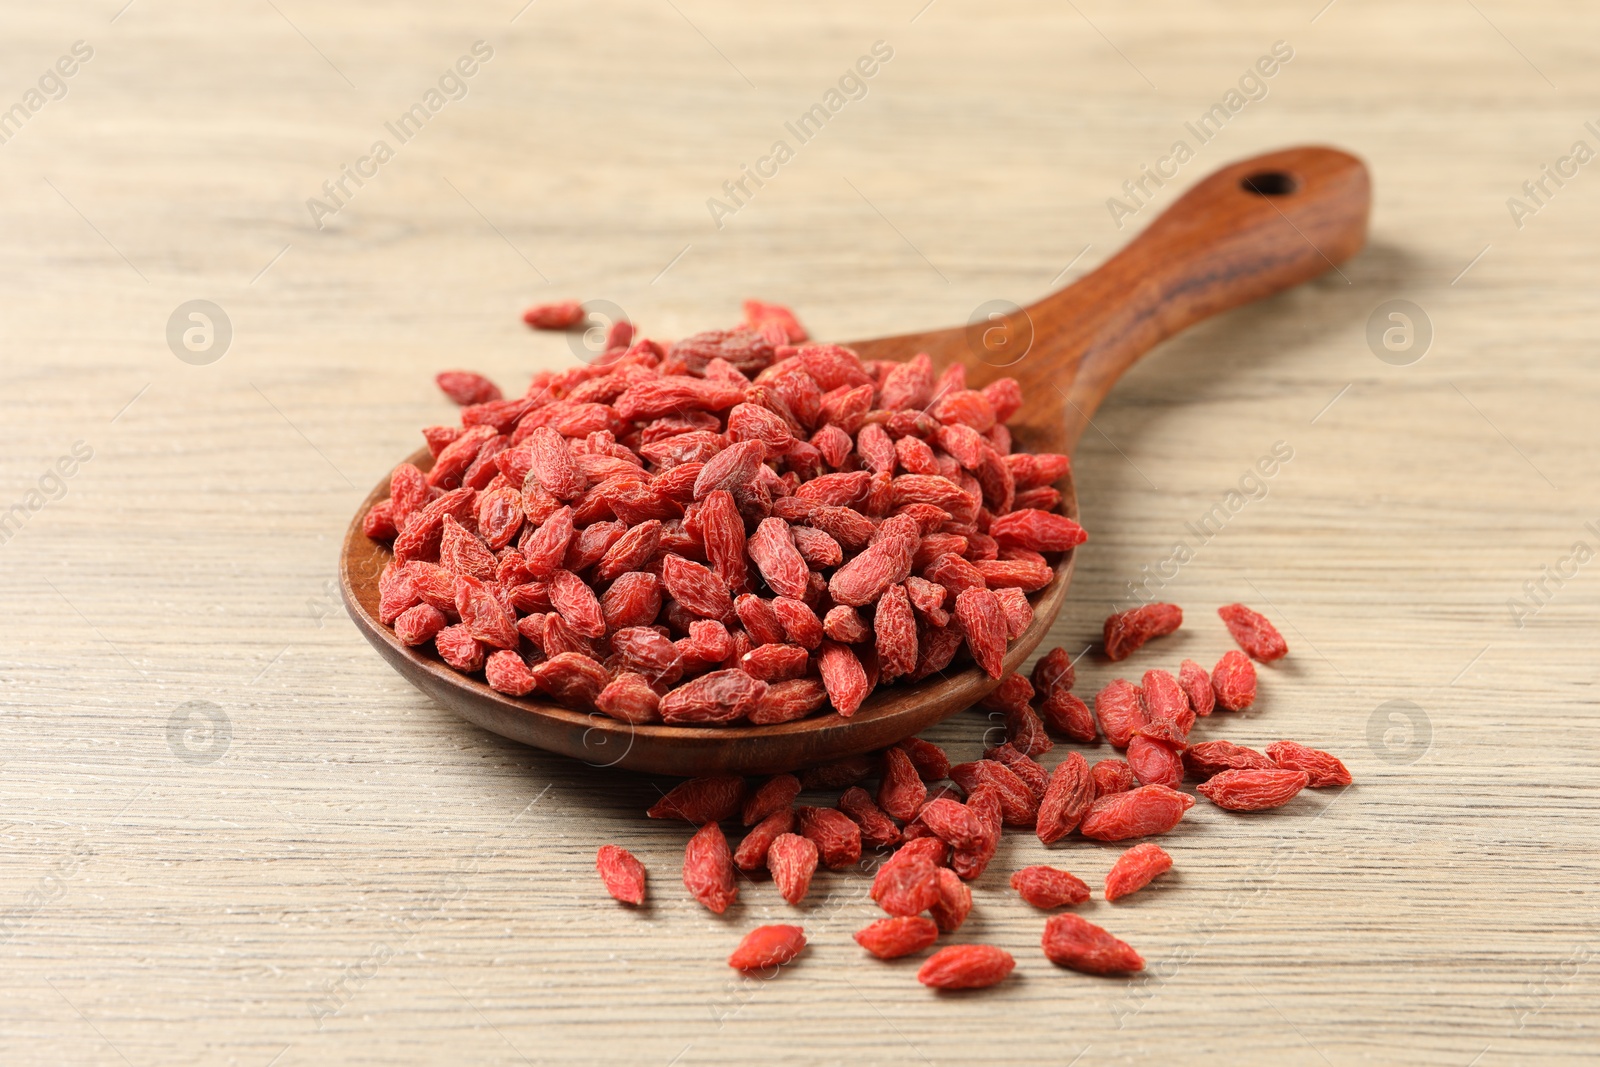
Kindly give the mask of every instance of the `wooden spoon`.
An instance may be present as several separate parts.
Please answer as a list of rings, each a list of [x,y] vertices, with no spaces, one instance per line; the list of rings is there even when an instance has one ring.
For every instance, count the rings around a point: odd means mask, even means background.
[[[1360,159],[1327,147],[1303,147],[1266,154],[1221,168],[1186,193],[1113,258],[1070,286],[1031,305],[969,326],[850,343],[863,358],[901,360],[926,351],[938,367],[962,361],[974,386],[1008,375],[1019,381],[1026,402],[1011,424],[1019,450],[1071,453],[1090,418],[1116,379],[1149,349],[1191,324],[1318,276],[1354,255],[1364,244],[1370,197],[1368,172]],[[433,653],[406,647],[378,619],[378,578],[390,551],[364,536],[360,522],[370,505],[388,495],[387,478],[363,503],[344,541],[340,573],[345,601],[361,632],[402,675],[462,717],[498,734],[602,766],[687,776],[724,772],[755,774],[790,770],[883,748],[972,705],[998,684],[973,665],[925,681],[881,688],[849,719],[828,712],[783,725],[710,728],[640,726],[531,699],[510,698],[444,665]],[[1018,670],[1045,635],[1063,602],[1073,570],[1073,552],[1058,561],[1053,582],[1033,596],[1035,619],[1004,656],[1006,670]],[[1062,480],[1063,512],[1078,516],[1071,475]],[[425,448],[409,458],[425,470],[431,461]]]

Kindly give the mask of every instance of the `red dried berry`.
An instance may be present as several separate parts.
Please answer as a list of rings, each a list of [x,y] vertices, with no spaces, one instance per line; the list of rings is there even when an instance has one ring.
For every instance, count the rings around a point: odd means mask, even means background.
[[[1181,663],[1178,677],[1179,683],[1189,700],[1191,707],[1197,716],[1205,717],[1210,715],[1215,705],[1215,699],[1209,675],[1202,666],[1192,660],[1186,659]]]
[[[941,897],[935,864],[926,859],[918,858],[882,867],[872,886],[873,897],[884,911],[893,916],[907,916],[919,914],[938,903]]]
[[[745,800],[741,816],[744,826],[750,826],[781,810],[787,809],[801,790],[801,784],[798,778],[792,774],[779,774],[768,779]]]
[[[498,692],[513,696],[525,696],[536,688],[537,680],[519,654],[508,649],[495,652],[488,657],[484,667],[486,682]]]
[[[1003,764],[1021,779],[1035,798],[1042,798],[1048,786],[1049,774],[1039,763],[1009,743],[984,750],[984,758]]]
[[[1109,742],[1118,749],[1125,749],[1136,730],[1143,726],[1147,721],[1142,698],[1137,688],[1125,680],[1117,678],[1098,693],[1095,699],[1095,712],[1101,731]]]
[[[948,776],[951,764],[947,755],[940,746],[917,737],[911,737],[899,742],[895,747],[906,753],[924,782],[942,780]]]
[[[598,849],[596,863],[597,869],[609,894],[620,902],[635,905],[642,905],[645,899],[647,875],[644,866],[627,850],[615,845],[607,844]]]
[[[771,814],[754,825],[746,834],[733,854],[734,864],[739,870],[749,872],[758,871],[767,865],[770,846],[776,838],[793,830],[795,819],[792,810],[785,808]]]
[[[1005,825],[1021,827],[1034,826],[1038,802],[1021,778],[1002,764],[992,760],[981,760],[952,766],[948,775],[968,796],[970,805],[972,794],[982,787],[990,787],[999,803]]]
[[[972,909],[972,895],[970,889],[955,871],[947,867],[940,867],[937,872],[940,895],[940,901],[928,910],[930,915],[941,932],[952,932],[962,925]],[[936,837],[927,839],[937,841]]]
[[[1144,968],[1144,960],[1133,948],[1100,927],[1072,913],[1063,913],[1051,917],[1046,924],[1042,940],[1043,953],[1052,963],[1090,974],[1103,975],[1138,972]]]
[[[1303,771],[1309,775],[1308,785],[1312,787],[1339,786],[1351,784],[1352,777],[1346,766],[1337,758],[1326,752],[1305,746],[1297,742],[1284,740],[1268,745],[1267,754],[1276,765],[1284,768]]]
[[[1257,689],[1257,676],[1253,665],[1245,655],[1238,651],[1229,651],[1222,656],[1212,671],[1211,682],[1217,705],[1227,711],[1241,711],[1253,704]]]
[[[1138,732],[1130,741],[1127,750],[1127,761],[1141,785],[1160,784],[1176,790],[1183,780],[1184,767],[1181,756],[1182,747],[1173,745],[1163,740]]]
[[[1143,676],[1141,689],[1147,718],[1150,722],[1163,721],[1174,724],[1180,737],[1186,737],[1193,725],[1196,715],[1190,705],[1189,698],[1176,678],[1164,670],[1149,670]]]
[[[1155,843],[1147,842],[1135,846],[1123,853],[1114,864],[1105,879],[1105,896],[1108,901],[1113,901],[1137,891],[1173,866],[1173,858]]]
[[[990,526],[989,534],[1004,546],[1027,548],[1041,552],[1066,552],[1087,540],[1087,534],[1078,523],[1065,516],[1034,509],[1023,509],[995,518]]]
[[[782,897],[792,905],[798,904],[806,895],[818,865],[819,849],[814,840],[792,833],[784,833],[773,839],[767,851],[766,864]]]
[[[583,320],[586,314],[579,301],[565,300],[536,305],[526,310],[523,316],[524,322],[532,328],[544,330],[567,330]]]
[[[1150,639],[1170,634],[1179,628],[1182,622],[1182,610],[1176,604],[1154,603],[1112,615],[1104,621],[1104,644],[1107,657],[1114,661],[1125,659]]]
[[[1232,811],[1257,811],[1275,808],[1286,803],[1309,784],[1310,776],[1305,771],[1289,769],[1264,770],[1230,770],[1219,773],[1197,787],[1197,791],[1206,797],[1219,807]]]
[[[1038,706],[1038,714],[1048,730],[1078,742],[1088,744],[1098,741],[1098,733],[1094,717],[1085,703],[1075,695],[1057,688]]]
[[[1104,796],[1096,800],[1080,824],[1079,829],[1084,836],[1103,841],[1115,841],[1164,833],[1176,826],[1193,802],[1191,797],[1163,785],[1148,785],[1126,791]]]
[[[1035,692],[1047,697],[1057,690],[1064,691],[1072,689],[1075,682],[1075,670],[1072,658],[1064,648],[1057,647],[1050,650],[1036,662],[1032,670],[1031,682]]]
[[[918,952],[931,946],[938,940],[939,928],[932,919],[916,915],[881,919],[856,932],[853,937],[858,944],[879,959],[894,959]]]
[[[927,790],[908,753],[898,748],[891,748],[884,752],[884,768],[877,795],[878,805],[890,815],[903,821],[909,821],[917,815],[927,798]]]
[[[483,375],[471,371],[455,370],[440,372],[434,380],[442,392],[458,405],[466,406],[502,399],[501,389]]]
[[[683,884],[700,903],[715,914],[721,914],[737,899],[738,891],[735,871],[727,841],[720,827],[711,821],[692,837],[686,846],[683,870]]]
[[[965,589],[956,597],[955,614],[961,625],[967,645],[977,663],[990,677],[999,678],[1003,673],[1003,661],[1007,643],[1005,619],[997,598],[988,589]]]
[[[1091,776],[1094,780],[1096,799],[1116,793],[1126,792],[1136,787],[1138,782],[1130,766],[1125,761],[1118,759],[1100,760],[1091,767]]]
[[[788,964],[802,951],[807,942],[802,927],[780,924],[757,927],[745,936],[729,958],[729,965],[737,970],[746,971],[763,970]]]
[[[823,863],[832,870],[854,865],[861,857],[861,830],[847,815],[835,809],[803,806],[797,809],[799,832],[816,844]]]
[[[902,840],[901,832],[892,819],[876,804],[865,790],[858,786],[851,786],[841,796],[837,806],[860,826],[863,845],[878,848],[892,847]]]
[[[865,671],[860,660],[849,646],[833,641],[823,641],[818,658],[818,670],[830,701],[841,717],[848,717],[854,714],[871,690]]]
[[[736,669],[725,669],[703,675],[674,689],[662,698],[659,708],[662,721],[669,724],[720,725],[736,721],[748,715],[766,691],[768,684]]]
[[[1048,845],[1060,840],[1077,828],[1097,798],[1095,781],[1088,763],[1080,753],[1073,752],[1059,763],[1052,772],[1039,807],[1036,823],[1036,831],[1040,841]]]
[[[1088,885],[1071,873],[1047,866],[1039,865],[1026,867],[1017,871],[1011,876],[1010,884],[1026,902],[1036,908],[1048,910],[1067,905],[1075,905],[1087,901],[1091,895]]]
[[[1219,608],[1218,613],[1236,642],[1252,658],[1261,662],[1271,662],[1283,657],[1288,651],[1286,641],[1272,623],[1263,616],[1242,604],[1234,603]]]
[[[1188,775],[1202,781],[1226,770],[1237,769],[1272,769],[1277,765],[1273,759],[1258,751],[1223,740],[1216,740],[1196,744],[1185,749],[1182,758]]]
[[[917,819],[956,850],[976,848],[984,836],[984,829],[974,814],[965,804],[947,797],[938,797],[925,803],[917,814]]]
[[[933,988],[945,990],[975,989],[993,986],[1007,977],[1015,967],[1014,958],[1008,953],[996,947],[984,945],[954,945],[936,952],[919,970],[917,976],[919,982]]]
[[[745,783],[741,776],[716,776],[692,779],[681,783],[668,792],[647,811],[647,817],[654,819],[678,819],[697,825],[729,819],[740,810],[745,795]]]

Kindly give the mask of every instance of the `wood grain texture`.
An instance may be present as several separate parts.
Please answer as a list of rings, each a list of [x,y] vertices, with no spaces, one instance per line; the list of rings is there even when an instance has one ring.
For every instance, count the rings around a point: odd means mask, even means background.
[[[69,0],[0,14],[0,102],[9,108],[79,39],[95,53],[0,149],[2,510],[38,489],[40,507],[0,544],[7,610],[0,622],[0,1059],[8,1064],[667,1063],[1416,1063],[1454,1066],[1589,1062],[1600,998],[1595,951],[1597,567],[1572,546],[1600,547],[1594,292],[1600,180],[1584,166],[1516,225],[1506,203],[1591,134],[1600,12],[1580,3],[1113,5],[814,5],[770,11],[723,3],[257,5]],[[792,914],[763,883],[719,920],[691,903],[676,882],[684,829],[639,817],[668,782],[594,770],[469,728],[392,673],[339,612],[334,563],[345,519],[424,424],[449,414],[428,380],[441,365],[472,365],[508,383],[571,359],[565,338],[529,335],[516,313],[542,295],[611,300],[663,337],[730,320],[746,294],[792,303],[818,337],[878,337],[963,320],[991,299],[1026,305],[1099,264],[1199,175],[1228,160],[1296,142],[1346,145],[1370,165],[1376,196],[1367,251],[1307,286],[1201,325],[1152,352],[1110,394],[1079,445],[1076,489],[1090,541],[1049,642],[1081,650],[1134,581],[1188,609],[1189,625],[1127,669],[1215,658],[1229,645],[1213,609],[1242,598],[1281,620],[1293,652],[1264,676],[1258,707],[1200,728],[1246,745],[1293,737],[1346,756],[1357,784],[1258,818],[1198,808],[1167,841],[1176,870],[1127,902],[1084,907],[1151,961],[1148,977],[1107,983],[1055,971],[1036,953],[1042,918],[1014,900],[1001,872],[1051,861],[1097,884],[1119,850],[1007,839],[959,936],[1014,951],[1018,974],[987,994],[936,998],[914,983],[915,963],[866,960],[848,935],[875,916],[859,876],[824,874],[802,914],[813,947],[777,981],[733,978],[722,960],[746,927]],[[318,231],[305,206],[481,38],[495,55]],[[895,55],[718,230],[705,207],[880,39]],[[217,302],[234,325],[224,358],[193,367],[167,349],[167,319],[189,299]],[[1421,306],[1434,336],[1419,362],[1385,363],[1367,346],[1368,317],[1395,298]],[[606,840],[632,848],[652,870],[652,907],[624,914],[599,895],[592,856]],[[1294,53],[1204,145],[1185,131],[1281,39]],[[1119,229],[1105,205],[1181,137],[1195,156]],[[963,759],[977,755],[987,723],[974,712],[929,731]],[[228,736],[183,730],[182,704],[215,704]],[[45,473],[80,440],[94,453],[58,483]],[[1089,656],[1079,666],[1084,692],[1121,673]],[[1279,441],[1293,452],[1268,478],[1252,471]]]

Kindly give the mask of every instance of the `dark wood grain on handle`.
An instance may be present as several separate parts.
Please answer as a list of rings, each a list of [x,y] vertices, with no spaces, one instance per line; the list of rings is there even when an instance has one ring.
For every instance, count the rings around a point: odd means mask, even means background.
[[[1292,287],[1332,269],[1355,254],[1365,243],[1371,185],[1366,167],[1357,157],[1331,148],[1303,147],[1262,155],[1220,169],[1189,190],[1128,245],[1079,282],[1028,307],[1035,339],[1029,356],[1009,372],[1028,388],[1054,389],[1058,384],[1067,394],[1064,435],[1069,452],[1109,390],[1125,370],[1158,343],[1201,320]]]

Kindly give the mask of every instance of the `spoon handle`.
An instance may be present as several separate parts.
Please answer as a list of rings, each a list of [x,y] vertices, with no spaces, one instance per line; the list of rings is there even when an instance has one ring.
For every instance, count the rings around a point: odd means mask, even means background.
[[[1027,361],[1053,381],[1034,383],[1045,388],[1071,380],[1064,412],[1067,447],[1072,450],[1106,393],[1125,370],[1159,342],[1208,317],[1284,290],[1337,267],[1363,247],[1370,204],[1370,178],[1362,160],[1336,149],[1311,146],[1278,151],[1237,162],[1214,172],[1181,196],[1130,243],[1089,275],[1028,307],[1035,343]]]

